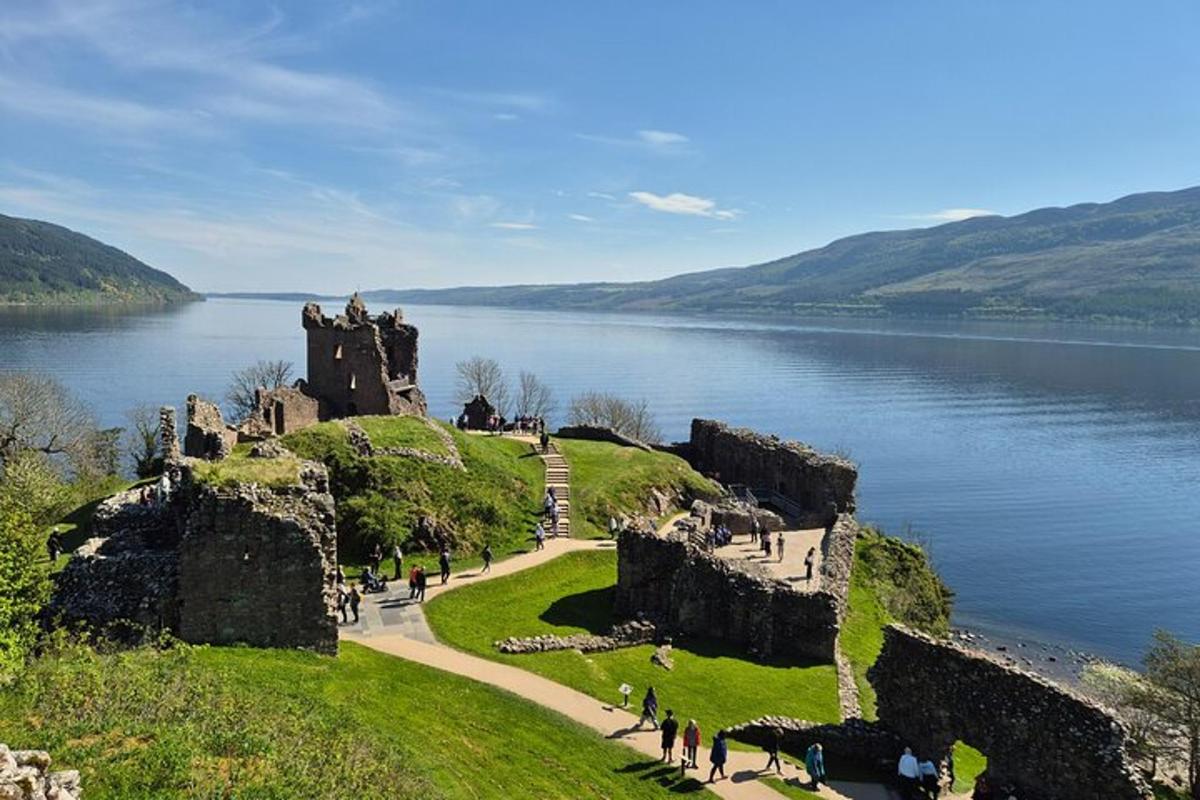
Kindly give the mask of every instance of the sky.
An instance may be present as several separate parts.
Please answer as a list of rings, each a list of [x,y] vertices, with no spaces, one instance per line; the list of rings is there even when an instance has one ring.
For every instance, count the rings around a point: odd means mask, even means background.
[[[5,0],[0,5],[0,213],[55,221],[114,245],[202,291],[314,291],[642,279],[770,260],[869,230],[932,225],[981,213],[1013,214],[1041,206],[1110,200],[1134,192],[1200,185],[1200,2],[754,2],[341,2],[144,2],[140,0]]]

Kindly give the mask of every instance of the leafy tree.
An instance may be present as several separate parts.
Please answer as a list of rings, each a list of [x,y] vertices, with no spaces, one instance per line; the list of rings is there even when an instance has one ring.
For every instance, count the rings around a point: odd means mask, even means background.
[[[43,551],[44,541],[41,530],[28,510],[14,501],[20,491],[6,479],[0,486],[0,684],[5,683],[18,673],[37,634],[36,616],[49,595],[49,578],[39,561]]]
[[[457,374],[456,389],[456,398],[459,403],[467,403],[478,395],[484,396],[501,415],[506,414],[510,403],[510,392],[506,377],[499,363],[493,359],[477,356],[456,363],[455,368]]]
[[[570,424],[606,427],[622,435],[644,442],[652,443],[661,441],[661,432],[645,400],[632,402],[609,393],[595,392],[586,392],[573,398],[568,415]]]
[[[1187,780],[1193,800],[1200,800],[1200,645],[1190,645],[1166,631],[1159,630],[1155,633],[1153,643],[1144,658],[1147,680],[1160,691],[1155,694],[1157,711],[1167,723],[1176,729],[1186,748],[1183,760],[1187,768]]]
[[[260,388],[271,390],[281,388],[288,385],[293,374],[294,366],[292,362],[284,360],[259,360],[254,364],[232,374],[230,386],[226,394],[226,401],[230,419],[235,423],[243,422],[254,410],[256,405],[256,391]]]
[[[30,372],[17,372],[0,375],[0,469],[23,452],[31,451],[64,461],[67,468],[79,475],[103,468],[107,438],[98,432],[90,411],[52,376]]]
[[[1176,740],[1169,726],[1158,712],[1161,702],[1160,691],[1144,676],[1130,669],[1107,663],[1095,663],[1087,666],[1080,677],[1086,691],[1105,705],[1113,709],[1126,727],[1132,755],[1144,763],[1151,778],[1156,775],[1159,762],[1179,754]]]
[[[8,462],[0,479],[0,494],[6,509],[22,512],[38,526],[49,525],[60,519],[72,505],[75,498],[69,486],[62,479],[47,455],[34,451],[24,451]]]
[[[556,405],[551,387],[540,380],[536,374],[528,371],[520,371],[518,379],[518,393],[515,405],[516,416],[547,417],[555,410]]]
[[[130,425],[125,432],[126,441],[125,450],[132,462],[136,476],[142,478],[154,475],[161,471],[161,463],[163,455],[161,451],[160,411],[149,405],[140,405],[129,410],[126,415]]]

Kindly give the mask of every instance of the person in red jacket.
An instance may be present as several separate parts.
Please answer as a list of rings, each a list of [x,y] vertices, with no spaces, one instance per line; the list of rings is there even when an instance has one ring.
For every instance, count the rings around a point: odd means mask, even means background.
[[[697,750],[701,740],[701,731],[695,719],[690,719],[683,733],[683,756],[681,760],[681,776],[688,766],[694,769],[698,768],[697,759]]]

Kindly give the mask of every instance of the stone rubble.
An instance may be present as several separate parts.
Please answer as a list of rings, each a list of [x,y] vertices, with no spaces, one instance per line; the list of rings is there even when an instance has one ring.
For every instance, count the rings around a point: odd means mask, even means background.
[[[0,743],[0,800],[81,800],[80,772],[74,770],[50,772],[51,758],[47,752],[30,750],[13,751],[6,745]]]
[[[529,637],[511,637],[494,643],[495,648],[504,654],[524,654],[565,650],[576,650],[583,653],[603,652],[655,642],[657,638],[657,628],[651,623],[634,620],[614,626],[607,635],[575,634],[566,636],[544,635]]]

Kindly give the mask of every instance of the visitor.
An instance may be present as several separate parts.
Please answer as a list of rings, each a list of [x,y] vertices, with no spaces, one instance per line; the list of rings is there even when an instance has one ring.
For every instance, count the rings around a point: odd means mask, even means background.
[[[766,749],[769,755],[769,759],[764,770],[770,771],[773,764],[778,774],[782,774],[782,768],[780,760],[780,751],[782,743],[783,733],[782,729],[778,727],[774,727],[770,733]]]
[[[394,571],[393,581],[397,581],[401,580],[402,570],[403,554],[401,545],[397,542],[393,547]]]
[[[940,776],[938,768],[931,759],[926,758],[919,761],[918,766],[920,777],[921,787],[926,794],[933,800],[937,800],[940,794]]]
[[[423,567],[417,567],[417,575],[416,579],[417,583],[417,599],[419,603],[423,603],[425,599],[427,584],[427,576]]]
[[[784,538],[782,532],[780,532],[777,537],[776,543],[777,557],[778,562],[782,562],[784,557]]]
[[[713,742],[710,755],[710,760],[712,765],[708,780],[709,784],[714,782],[715,775],[719,772],[723,780],[726,777],[724,768],[728,755],[728,746],[725,737],[725,730],[720,730],[715,736]]]
[[[995,795],[990,782],[987,772],[985,771],[977,776],[971,797],[971,800],[995,800]]]
[[[552,486],[545,494],[543,502],[543,514],[548,517],[551,513],[556,504],[556,500],[553,488]]]
[[[622,695],[622,708],[628,708],[629,704],[629,697],[632,691],[632,687],[628,684],[623,682],[618,688],[619,693]]]
[[[657,717],[658,703],[654,688],[650,686],[647,691],[642,703],[642,713],[638,723],[639,729],[648,719],[657,731],[659,727]]]
[[[343,585],[346,583],[346,579],[345,574],[341,565],[339,564],[336,570],[336,579],[338,584]]]
[[[448,582],[451,572],[450,567],[450,550],[444,546],[439,555],[439,561],[441,584],[444,585]]]
[[[811,582],[815,560],[815,547],[810,547],[804,560],[805,568],[805,580]]]
[[[47,549],[50,562],[55,563],[62,552],[63,548],[61,536],[56,529],[49,536],[47,540]]]
[[[920,772],[918,760],[913,754],[911,748],[906,747],[898,762],[897,770],[899,781],[900,792],[902,800],[914,800],[920,777]]]
[[[661,743],[663,754],[661,760],[668,764],[673,763],[673,753],[675,741],[679,726],[678,721],[674,718],[672,709],[668,709],[665,713],[665,717],[660,728],[661,732]]]
[[[758,542],[760,530],[760,522],[756,516],[751,518],[750,537],[751,544]]]
[[[536,526],[534,531],[535,543],[535,550],[539,551],[544,549],[545,531],[540,521]]]
[[[552,535],[555,539],[559,537],[559,528],[560,514],[557,504],[553,508],[551,515],[551,523]]]
[[[493,555],[490,543],[487,543],[482,551],[483,565],[481,572],[483,574],[490,572]]]
[[[348,605],[349,599],[347,590],[344,584],[339,583],[337,587],[337,598],[338,610],[341,615],[343,624],[348,624]]]
[[[383,558],[383,552],[380,544],[376,542],[370,557],[371,571],[376,574],[378,574],[380,570]]]
[[[349,600],[350,607],[354,617],[354,623],[358,624],[360,620],[359,607],[362,599],[357,587],[357,585],[351,587],[350,591]]]
[[[543,428],[539,438],[540,447],[543,454],[548,453],[550,438],[548,434]]]
[[[681,760],[681,772],[689,766],[694,769],[698,768],[697,757],[697,753],[701,738],[701,731],[695,719],[690,719],[683,733],[683,757]]]
[[[819,743],[813,743],[806,752],[805,759],[805,769],[809,777],[811,788],[815,791],[821,783],[827,783],[823,755],[823,746]]]
[[[769,532],[762,536],[762,548],[764,556],[764,559],[770,559],[772,552],[772,541]]]
[[[410,592],[409,599],[412,600],[417,597],[418,589],[417,590],[419,566],[415,564],[411,569],[409,575],[409,584]]]
[[[610,539],[615,539],[617,535],[619,527],[618,521],[614,516],[610,516],[609,523],[609,529]]]

